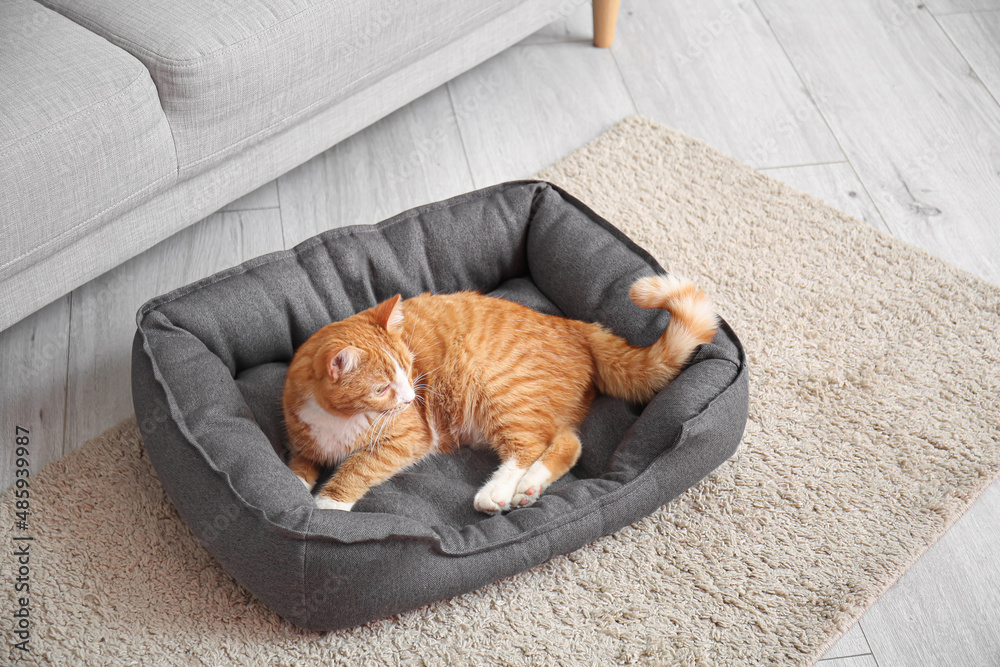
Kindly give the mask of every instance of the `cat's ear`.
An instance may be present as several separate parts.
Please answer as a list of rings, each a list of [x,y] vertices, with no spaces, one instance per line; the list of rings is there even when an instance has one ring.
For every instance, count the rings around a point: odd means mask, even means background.
[[[377,305],[373,310],[374,314],[379,325],[391,333],[402,333],[403,314],[401,306],[401,295],[398,294],[393,297]]]
[[[360,363],[361,352],[358,348],[351,346],[347,346],[338,351],[329,358],[326,367],[326,371],[335,381],[340,380],[343,376],[357,368]]]

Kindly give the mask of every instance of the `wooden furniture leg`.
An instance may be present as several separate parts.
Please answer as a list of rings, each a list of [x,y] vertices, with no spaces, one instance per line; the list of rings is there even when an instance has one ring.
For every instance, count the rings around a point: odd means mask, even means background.
[[[594,47],[610,48],[614,40],[618,14],[621,0],[593,0]]]

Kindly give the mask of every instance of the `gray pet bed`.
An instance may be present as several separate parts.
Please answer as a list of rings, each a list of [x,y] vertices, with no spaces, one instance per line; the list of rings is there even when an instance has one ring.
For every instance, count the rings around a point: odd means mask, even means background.
[[[702,346],[688,368],[645,407],[599,396],[581,428],[583,455],[576,467],[532,506],[492,517],[474,511],[473,496],[499,463],[490,451],[465,449],[455,456],[433,455],[370,492],[350,512],[319,510],[300,481],[287,469],[280,399],[286,369],[295,349],[321,326],[367,308],[390,296],[472,289],[516,300],[543,311],[604,323],[636,345],[648,345],[664,330],[669,314],[636,308],[627,293],[635,278],[664,270],[623,234],[564,191],[539,181],[503,184],[409,211],[375,226],[334,229],[289,250],[266,255],[146,303],[138,312],[132,371],[133,402],[146,447],[163,486],[197,537],[230,573],[265,604],[296,625],[317,630],[344,628],[469,591],[580,547],[645,516],[693,485],[735,453],[748,415],[748,375],[744,352],[735,334],[724,322],[713,344]]]

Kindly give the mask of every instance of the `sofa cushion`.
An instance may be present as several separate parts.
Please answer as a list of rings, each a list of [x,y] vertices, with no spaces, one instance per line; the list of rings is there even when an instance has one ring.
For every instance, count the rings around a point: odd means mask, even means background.
[[[202,171],[237,152],[249,142],[257,142],[456,39],[463,34],[525,1],[521,0],[494,0],[490,2],[467,2],[459,0],[343,0],[334,3],[323,0],[174,0],[170,2],[122,2],[118,0],[43,0],[47,4],[128,51],[144,63],[152,74],[175,139],[181,176]]]
[[[147,450],[162,484],[193,531],[223,566],[262,601],[295,624],[318,630],[342,628],[454,595],[526,569],[636,521],[684,491],[728,458],[738,446],[747,420],[748,380],[746,357],[735,333],[724,323],[712,344],[702,346],[678,378],[643,407],[599,396],[579,431],[584,451],[578,464],[531,507],[492,517],[473,511],[473,496],[499,463],[493,452],[464,448],[454,456],[433,455],[371,490],[350,512],[317,509],[307,490],[287,467],[280,399],[288,364],[296,348],[324,324],[347,317],[390,296],[473,289],[520,301],[540,310],[603,323],[634,344],[649,345],[662,334],[670,314],[636,308],[627,294],[635,278],[663,271],[649,255],[581,203],[551,184],[532,181],[504,184],[410,211],[375,226],[334,229],[288,250],[261,257],[146,303],[138,312],[132,375],[133,401]]]
[[[168,187],[176,180],[176,163],[171,135],[147,70],[138,60],[91,32],[32,0],[4,0],[0,5],[0,218],[3,222],[4,242],[0,257],[0,279],[51,254]]]

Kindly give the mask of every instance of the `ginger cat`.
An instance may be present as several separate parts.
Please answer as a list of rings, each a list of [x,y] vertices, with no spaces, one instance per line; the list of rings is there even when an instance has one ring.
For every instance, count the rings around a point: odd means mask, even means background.
[[[717,318],[708,297],[691,283],[671,276],[652,276],[635,281],[629,294],[638,307],[666,309],[672,314],[666,330],[650,348],[634,347],[598,324],[545,315],[514,302],[470,292],[420,296],[402,301],[398,295],[372,308],[321,328],[298,349],[289,368],[283,395],[283,407],[290,444],[290,468],[312,491],[321,465],[339,465],[329,483],[316,496],[318,508],[348,510],[369,490],[432,452],[448,453],[465,444],[487,444],[503,462],[473,499],[476,510],[491,514],[533,504],[549,485],[571,469],[580,456],[581,444],[575,432],[598,391],[634,402],[646,402],[676,376],[698,346],[715,338]]]

